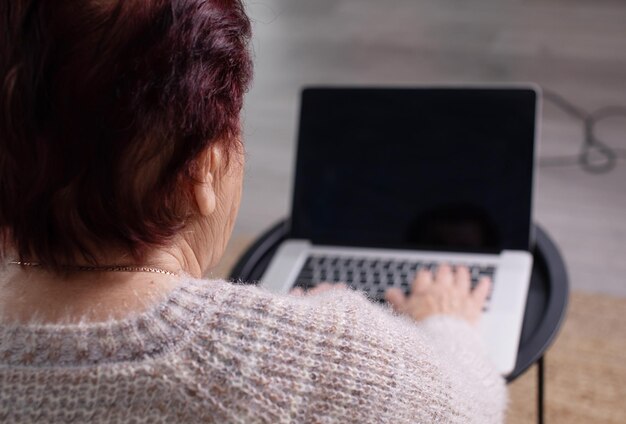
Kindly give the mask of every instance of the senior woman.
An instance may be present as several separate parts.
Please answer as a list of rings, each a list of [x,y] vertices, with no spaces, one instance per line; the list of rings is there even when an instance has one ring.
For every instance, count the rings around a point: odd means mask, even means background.
[[[354,290],[319,288],[316,293],[275,295],[256,287],[202,279],[220,259],[232,229],[240,200],[244,160],[239,115],[252,72],[249,53],[250,23],[239,0],[94,0],[70,1],[0,0],[0,220],[4,266],[0,282],[0,422],[408,422],[490,423],[502,421],[505,401],[504,383],[487,359],[475,330],[489,282],[470,293],[467,270],[441,267],[435,275],[419,273],[409,298],[394,290],[386,295],[396,311],[372,304]]]

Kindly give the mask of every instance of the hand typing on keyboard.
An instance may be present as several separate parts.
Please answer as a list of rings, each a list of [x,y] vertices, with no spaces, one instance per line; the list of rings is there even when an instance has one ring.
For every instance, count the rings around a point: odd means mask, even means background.
[[[481,278],[475,289],[471,291],[471,276],[469,270],[465,267],[457,267],[455,272],[449,265],[441,265],[434,274],[427,270],[419,270],[412,284],[410,292],[407,296],[401,288],[391,288],[386,291],[385,298],[397,312],[407,315],[418,321],[425,319],[431,316],[440,314],[456,316],[476,325],[480,318],[485,302],[490,291],[491,279],[487,277]]]
[[[418,321],[434,315],[450,315],[459,317],[468,321],[474,325],[478,323],[491,288],[491,278],[481,276],[476,287],[472,289],[472,277],[468,268],[464,266],[458,266],[454,271],[449,265],[440,265],[434,273],[425,269],[418,271],[411,286],[408,296],[403,289],[398,287],[386,289],[385,298],[397,312],[407,315]],[[290,294],[297,296],[318,294],[330,290],[347,288],[346,284],[323,282],[305,291],[302,287],[297,287],[291,290]]]

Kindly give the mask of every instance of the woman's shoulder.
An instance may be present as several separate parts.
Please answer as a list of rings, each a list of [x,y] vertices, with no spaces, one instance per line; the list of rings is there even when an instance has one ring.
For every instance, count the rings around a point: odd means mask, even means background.
[[[309,339],[329,338],[334,339],[344,338],[356,342],[374,343],[380,347],[386,345],[395,350],[399,344],[415,350],[416,343],[421,345],[418,350],[429,351],[428,342],[434,332],[440,332],[446,336],[464,333],[475,333],[467,323],[455,318],[444,316],[436,316],[419,323],[405,316],[396,314],[389,305],[372,302],[364,293],[348,288],[331,289],[312,295],[296,296],[286,293],[273,293],[260,286],[222,280],[196,280],[189,283],[186,290],[197,292],[195,296],[207,299],[206,304],[196,299],[195,303],[204,309],[207,321],[218,326],[220,332],[239,331],[242,338],[246,337],[246,328],[254,327],[256,332],[266,329],[276,334],[296,332]],[[204,324],[201,331],[210,331],[214,326]]]
[[[208,381],[229,381],[222,386],[225,391],[245,388],[247,395],[254,395],[258,383],[262,385],[264,398],[284,399],[286,405],[302,402],[301,395],[308,400],[299,406],[307,413],[330,408],[328,416],[368,423],[375,417],[377,422],[431,422],[437,417],[453,418],[449,422],[498,422],[502,409],[502,389],[494,372],[479,359],[477,368],[474,361],[482,356],[469,325],[451,317],[435,317],[420,323],[393,314],[388,307],[373,303],[361,293],[348,289],[329,290],[312,296],[299,296],[271,293],[261,287],[221,281],[207,281],[205,289],[213,292],[219,304],[213,312],[206,315],[192,347],[196,361],[213,365],[196,370]],[[488,394],[489,402],[475,401],[474,390]],[[448,351],[456,352],[469,359],[457,358]],[[416,399],[415,404],[407,404],[405,399]]]
[[[200,286],[205,285],[205,289],[212,293],[209,297],[213,298],[219,305],[220,312],[230,317],[240,316],[250,317],[262,322],[265,318],[272,321],[279,320],[284,323],[289,323],[293,325],[320,325],[327,320],[336,323],[341,319],[350,320],[350,324],[354,326],[359,324],[356,320],[360,317],[388,319],[395,320],[391,308],[371,302],[363,293],[350,289],[342,288],[332,289],[313,295],[296,296],[286,293],[277,293],[271,292],[261,286],[221,280],[207,280],[195,283]],[[363,324],[371,328],[372,321]]]
[[[312,295],[299,296],[273,293],[259,286],[216,280],[197,284],[206,284],[204,290],[210,291],[214,308],[206,313],[202,325],[197,327],[201,333],[201,338],[213,340],[219,345],[229,340],[241,347],[248,344],[255,346],[243,349],[258,349],[271,350],[275,356],[283,355],[301,357],[309,356],[311,351],[319,351],[331,356],[337,354],[355,366],[361,362],[361,357],[377,358],[386,361],[391,357],[415,358],[416,354],[423,359],[434,356],[427,329],[432,323],[418,323],[406,317],[395,315],[389,306],[372,302],[363,293],[350,289],[333,289]],[[448,328],[452,335],[465,331],[468,327],[457,320],[440,317],[435,319],[439,326]],[[371,362],[372,371],[376,368]]]

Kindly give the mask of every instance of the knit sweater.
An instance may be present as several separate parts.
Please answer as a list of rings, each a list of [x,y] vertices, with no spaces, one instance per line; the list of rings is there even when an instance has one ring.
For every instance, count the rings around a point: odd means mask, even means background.
[[[466,323],[451,317],[437,316],[418,323],[392,314],[390,309],[372,303],[353,290],[333,290],[310,296],[275,295],[255,286],[184,278],[163,302],[147,311],[119,321],[60,325],[0,325],[0,422],[103,423],[177,423],[214,422],[277,423],[290,422],[323,423],[502,423],[506,399],[505,384],[488,360],[476,331]]]

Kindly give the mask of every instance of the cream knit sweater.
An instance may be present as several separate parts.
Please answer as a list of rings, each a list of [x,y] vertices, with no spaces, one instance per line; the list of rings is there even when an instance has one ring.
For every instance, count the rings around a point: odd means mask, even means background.
[[[477,335],[469,325],[454,318],[438,316],[419,323],[394,315],[352,290],[335,290],[308,297],[279,296],[253,286],[185,278],[163,303],[149,311],[122,321],[73,325],[0,325],[0,422],[103,423],[180,423],[213,422],[277,423],[290,422],[325,423],[502,423],[506,400],[504,383],[487,359]]]

